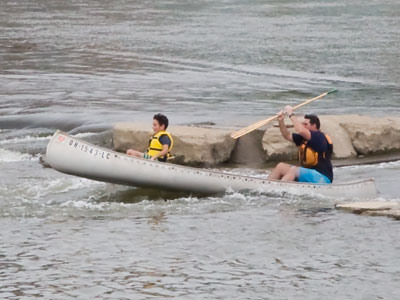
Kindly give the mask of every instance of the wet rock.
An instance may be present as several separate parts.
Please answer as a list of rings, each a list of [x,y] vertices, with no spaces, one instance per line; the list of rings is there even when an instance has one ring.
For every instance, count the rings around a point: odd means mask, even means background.
[[[339,209],[351,211],[351,212],[360,213],[366,211],[374,211],[387,210],[395,208],[400,208],[400,204],[395,202],[355,202],[357,203],[353,203],[337,204],[335,207]]]
[[[398,209],[393,209],[389,210],[389,212],[388,216],[397,219],[395,220],[400,220],[400,208]]]
[[[286,140],[281,135],[279,127],[269,127],[265,132],[262,138],[262,148],[265,154],[265,159],[268,161],[294,160],[297,159],[298,152],[297,148],[293,143]]]
[[[106,131],[101,132],[82,138],[86,141],[90,143],[101,147],[108,148],[112,148],[112,130],[108,130]]]
[[[265,163],[265,156],[264,151],[262,147],[261,141],[264,134],[263,130],[256,130],[238,139],[235,146],[231,156],[230,162],[239,164],[243,164],[251,166],[252,165],[256,166]]]
[[[115,151],[125,152],[129,149],[134,149],[138,151],[144,152],[148,148],[149,140],[152,134],[151,128],[149,124],[131,123],[116,123],[113,128],[113,147]]]
[[[345,210],[353,213],[371,216],[385,216],[394,218],[400,220],[400,203],[394,202],[356,202],[358,203],[353,203],[337,204],[335,207],[338,209]]]
[[[215,165],[229,160],[236,141],[230,137],[231,130],[192,127],[190,126],[170,126],[168,130],[174,138],[174,147],[172,154],[180,158],[180,162],[187,165]],[[113,145],[115,150],[124,152],[128,149],[135,149],[143,152],[147,149],[152,132],[150,124],[118,123],[114,125],[113,134]]]
[[[208,124],[203,124],[206,128],[190,126],[170,126],[169,131],[174,135],[175,141],[174,155],[179,156],[179,163],[194,165],[213,165],[227,161],[249,165],[270,161],[290,161],[297,160],[297,149],[294,144],[283,139],[275,121],[275,127],[270,125],[265,130],[261,129],[255,131],[236,140],[231,139],[229,135],[235,130],[210,128]],[[382,118],[352,115],[337,115],[333,116],[321,115],[321,131],[329,135],[334,143],[333,158],[337,160],[356,159],[361,155],[368,156],[400,154],[400,117],[386,117]],[[150,124],[122,123],[117,123],[113,131],[113,142],[115,150],[124,152],[131,148],[144,152],[147,148],[149,138],[152,134]],[[286,120],[287,125],[291,125],[290,121]],[[289,128],[289,131],[294,132],[294,128]],[[386,161],[385,157],[381,158]]]
[[[204,127],[215,126],[216,124],[216,123],[209,121],[205,121],[207,122],[199,122],[188,124],[187,125],[187,126],[198,127]]]
[[[46,159],[46,155],[44,154],[39,156],[39,161],[42,166],[42,167],[47,168],[51,168],[50,164],[48,163]]]
[[[357,153],[353,145],[351,138],[348,134],[344,127],[341,125],[336,116],[321,116],[320,120],[321,122],[321,131],[328,135],[332,139],[334,146],[332,158],[337,159],[349,158],[356,157]]]
[[[400,117],[386,117],[382,118],[363,116],[349,115],[345,116],[336,117],[341,126],[346,130],[352,141],[354,147],[359,154],[370,155],[370,154],[394,151],[400,151]]]
[[[370,211],[366,211],[361,213],[362,215],[371,216],[383,216],[395,218],[395,219],[400,220],[400,210],[394,210],[391,209],[387,210]]]

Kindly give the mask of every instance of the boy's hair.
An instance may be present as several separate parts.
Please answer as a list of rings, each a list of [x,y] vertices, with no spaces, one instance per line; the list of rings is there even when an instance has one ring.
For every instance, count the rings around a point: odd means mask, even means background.
[[[155,115],[154,114],[153,119],[157,120],[160,126],[162,125],[166,126],[165,127],[166,130],[169,124],[168,118],[164,115],[160,113],[159,113]]]
[[[315,115],[311,114],[307,114],[304,117],[305,119],[309,119],[310,120],[310,124],[313,125],[315,124],[318,130],[320,129],[320,122],[319,118]]]

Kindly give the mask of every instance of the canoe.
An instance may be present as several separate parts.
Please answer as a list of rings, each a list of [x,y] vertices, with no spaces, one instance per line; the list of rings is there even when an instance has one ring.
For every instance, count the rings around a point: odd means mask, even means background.
[[[219,171],[196,168],[132,157],[107,149],[93,145],[87,142],[69,135],[61,131],[57,131],[49,141],[46,152],[46,162],[54,169],[64,173],[100,181],[124,185],[200,193],[220,193],[228,190],[239,191],[252,190],[269,193],[315,194],[338,198],[376,198],[378,193],[373,179],[352,182],[329,184],[316,184],[293,182],[285,182],[240,175]]]

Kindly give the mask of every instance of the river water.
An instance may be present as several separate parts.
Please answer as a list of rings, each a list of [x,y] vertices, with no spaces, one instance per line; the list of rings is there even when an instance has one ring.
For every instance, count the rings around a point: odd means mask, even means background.
[[[334,203],[360,199],[332,199],[294,195],[282,197],[253,193],[230,193],[208,197],[126,187],[102,183],[62,174],[41,165],[39,160],[52,133],[58,128],[99,144],[108,145],[109,130],[114,122],[131,121],[150,122],[153,114],[161,111],[168,115],[173,125],[213,122],[220,126],[240,127],[271,115],[287,104],[294,104],[333,88],[340,91],[313,104],[306,110],[321,114],[360,114],[378,116],[400,115],[400,70],[397,65],[400,30],[400,4],[393,0],[351,1],[295,0],[275,1],[123,1],[94,1],[3,0],[0,6],[0,299],[154,299],[397,299],[400,292],[400,263],[399,222],[388,218],[359,216],[333,210]],[[372,165],[335,168],[337,181],[375,177],[380,193],[378,201],[400,201],[397,188],[400,171],[400,161]],[[265,170],[240,168],[230,171],[264,177]]]

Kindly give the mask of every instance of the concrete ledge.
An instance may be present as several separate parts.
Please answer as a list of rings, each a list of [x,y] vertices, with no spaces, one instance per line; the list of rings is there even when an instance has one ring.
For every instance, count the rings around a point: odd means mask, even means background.
[[[358,214],[373,216],[385,216],[394,218],[400,221],[400,203],[394,202],[358,202],[356,203],[339,204],[335,205],[336,208]]]
[[[188,165],[214,165],[229,161],[236,142],[230,136],[231,130],[203,128],[187,126],[170,126],[168,130],[174,138],[174,144],[173,155],[176,156],[180,163]],[[132,148],[143,152],[147,149],[150,136],[152,135],[151,126],[142,124],[128,123],[116,123],[113,129],[113,146],[116,151],[124,152],[128,149]]]
[[[367,155],[400,150],[400,117],[373,117],[354,115],[346,115],[344,116],[327,116],[327,118],[343,127],[347,133],[357,154]]]
[[[180,158],[179,163],[191,165],[216,165],[228,161],[234,163],[250,165],[261,164],[268,162],[287,161],[297,160],[297,149],[293,143],[284,140],[280,133],[279,128],[271,125],[267,128],[257,130],[236,140],[230,139],[230,134],[234,129],[205,128],[188,126],[169,126],[169,130],[174,137],[175,145],[173,153]],[[338,115],[332,116],[322,115],[321,120],[321,130],[330,136],[334,144],[333,159],[337,160],[356,159],[360,156],[395,155],[400,154],[400,117],[372,117],[353,115]],[[152,133],[150,124],[116,123],[113,129],[113,144],[115,150],[125,152],[129,147],[140,151],[146,151],[148,140]],[[288,129],[293,132],[293,128]]]
[[[230,160],[231,163],[242,164],[250,166],[257,166],[261,165],[265,163],[265,155],[261,145],[263,134],[264,136],[264,130],[256,130],[242,137],[237,140],[233,151]]]

